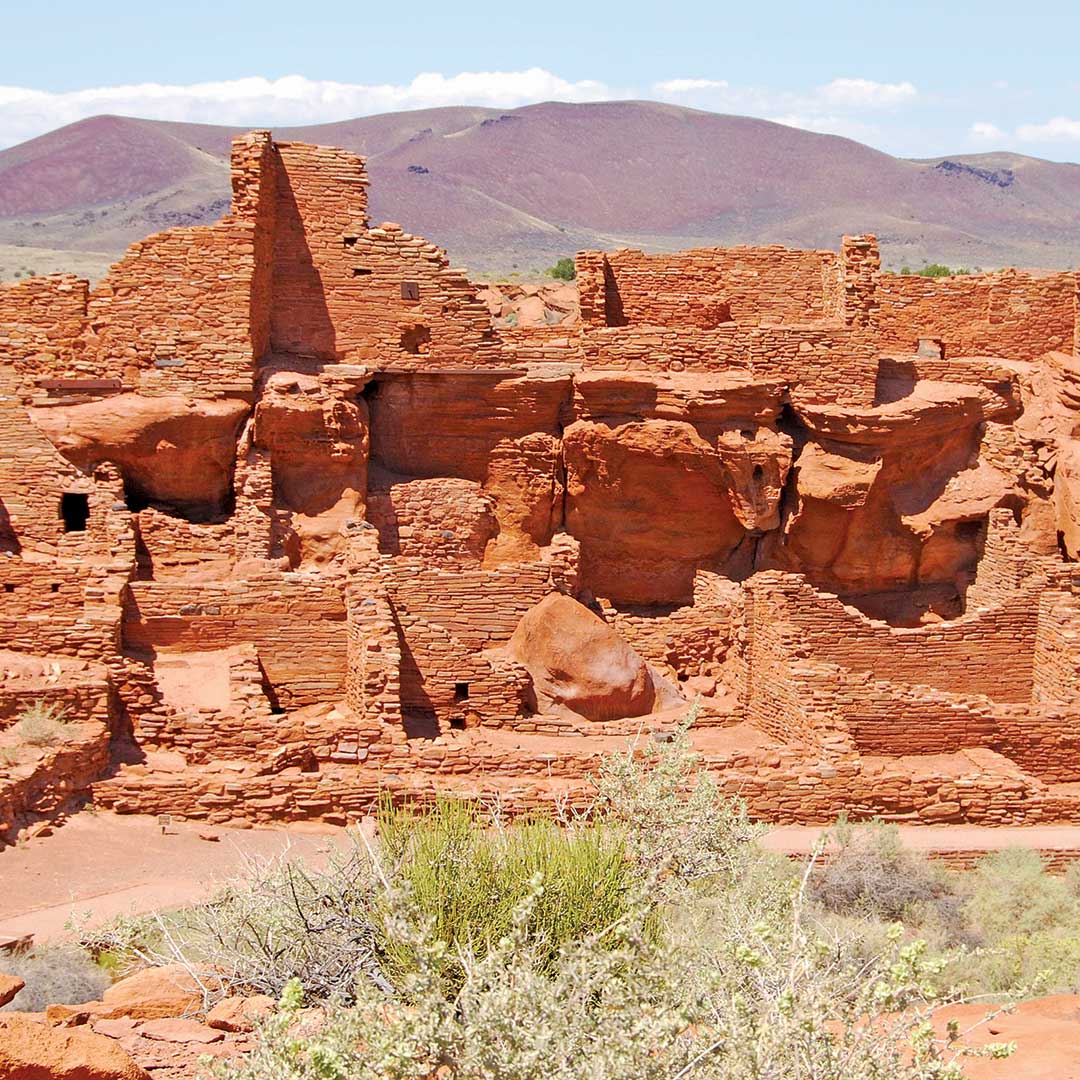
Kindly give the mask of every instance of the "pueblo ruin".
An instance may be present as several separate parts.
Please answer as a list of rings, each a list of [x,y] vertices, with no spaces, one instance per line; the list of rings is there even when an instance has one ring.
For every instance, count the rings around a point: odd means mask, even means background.
[[[231,213],[214,226],[176,229],[137,242],[97,287],[65,275],[0,288],[0,826],[8,835],[81,799],[113,810],[223,821],[356,820],[382,793],[423,799],[440,790],[496,798],[510,811],[586,797],[596,760],[631,737],[663,739],[696,702],[695,744],[721,784],[767,821],[824,822],[837,816],[990,824],[1080,821],[1080,373],[1076,275],[1011,272],[940,279],[882,273],[874,236],[844,236],[839,252],[746,247],[651,255],[632,250],[578,254],[579,317],[546,326],[507,325],[439,248],[396,225],[368,223],[364,161],[341,150],[282,142],[258,131],[233,143]],[[39,747],[17,742],[13,722],[28,703],[66,715],[63,740]]]

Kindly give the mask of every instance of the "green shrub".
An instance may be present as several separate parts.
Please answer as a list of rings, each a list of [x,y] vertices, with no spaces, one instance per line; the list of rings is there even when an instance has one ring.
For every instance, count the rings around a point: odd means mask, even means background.
[[[318,871],[280,861],[262,864],[215,901],[161,921],[167,957],[214,965],[224,979],[280,995],[281,1009],[262,1024],[255,1046],[245,1060],[216,1066],[227,1080],[564,1080],[782,1080],[796,1076],[827,1080],[957,1080],[957,1048],[933,1035],[929,1014],[941,1000],[946,960],[872,915],[858,949],[821,931],[812,911],[809,876],[762,850],[742,802],[724,797],[698,766],[685,727],[666,743],[650,741],[604,761],[598,774],[594,824],[534,819],[508,825],[481,817],[474,804],[445,801],[415,813],[381,807],[378,846],[355,845]],[[313,1023],[300,1009],[311,998],[322,1004],[322,1020]]]
[[[505,826],[486,820],[476,803],[440,798],[430,810],[418,813],[396,808],[384,800],[379,817],[380,846],[390,879],[408,893],[418,916],[430,926],[433,937],[447,948],[444,972],[456,982],[462,976],[457,958],[463,950],[480,959],[510,931],[515,912],[535,888],[537,893],[530,909],[530,930],[541,970],[550,970],[564,944],[614,924],[625,915],[638,880],[619,832],[590,824],[562,828],[550,818],[536,817]],[[413,959],[392,940],[386,946],[397,967],[411,968]]]
[[[68,733],[68,719],[65,711],[61,706],[49,705],[39,699],[19,713],[19,718],[12,728],[13,733],[19,741],[25,744],[38,747],[54,745],[64,741]]]
[[[696,717],[696,705],[684,723],[661,744],[651,740],[630,745],[625,752],[607,756],[594,781],[597,792],[597,812],[603,822],[623,831],[631,855],[649,878],[662,886],[678,886],[713,879],[718,883],[731,882],[763,856],[756,841],[765,829],[751,822],[742,801],[722,796],[712,776],[699,768],[700,760],[690,744],[688,732]]]
[[[554,266],[550,267],[546,272],[549,276],[558,280],[567,281],[573,281],[576,277],[576,264],[573,258],[565,257],[559,259]]]
[[[988,855],[979,861],[972,876],[972,893],[969,903],[969,915],[988,941],[1014,935],[1077,929],[1080,925],[1080,901],[1072,888],[1070,879],[1049,874],[1044,860],[1036,850],[1014,848]]]
[[[22,979],[26,985],[4,1009],[8,1011],[42,1012],[48,1004],[63,1004],[74,1005],[100,998],[111,981],[109,974],[99,966],[85,950],[72,946],[47,946],[43,945],[26,952],[9,954],[0,961],[0,971]]]
[[[942,264],[928,264],[916,272],[920,276],[934,278],[957,276],[965,276],[971,274],[970,270],[962,267],[954,269]]]

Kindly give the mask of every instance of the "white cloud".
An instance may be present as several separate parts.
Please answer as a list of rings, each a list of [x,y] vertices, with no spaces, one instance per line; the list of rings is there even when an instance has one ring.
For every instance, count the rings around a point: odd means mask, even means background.
[[[151,83],[93,88],[57,93],[0,85],[0,147],[16,143],[92,115],[111,113],[163,120],[251,126],[271,126],[318,123],[381,112],[453,105],[474,105],[508,108],[546,100],[592,101],[641,96],[712,110],[769,118],[808,129],[860,138],[876,137],[880,132],[869,120],[871,114],[894,110],[915,101],[919,93],[911,82],[884,83],[866,79],[839,77],[824,85],[801,92],[731,84],[722,78],[678,77],[657,82],[646,88],[617,88],[596,80],[569,81],[541,67],[518,71],[465,72],[449,75],[429,71],[403,83],[364,84],[314,80],[298,75],[269,79],[260,76],[187,85]]]
[[[837,78],[817,89],[816,96],[823,102],[833,106],[857,109],[868,109],[891,108],[912,102],[919,94],[912,82],[885,83],[859,78]]]
[[[619,95],[611,87],[593,80],[569,81],[539,67],[521,71],[467,72],[449,76],[438,73],[420,73],[410,83],[365,85],[314,80],[294,75],[271,80],[259,77],[185,85],[143,84],[96,88],[59,93],[0,86],[0,146],[9,145],[95,114],[114,113],[153,119],[238,125],[306,124],[330,121],[379,112],[462,104],[508,108],[546,100],[582,101],[605,100]]]
[[[759,117],[799,128],[864,140],[876,140],[881,134],[880,129],[866,119],[867,115],[884,110],[893,110],[917,100],[918,91],[911,82],[883,83],[864,79],[839,77],[826,84],[804,92],[779,91],[758,87],[733,87],[727,81],[702,78],[677,78],[652,84],[653,96],[680,104]]]
[[[994,124],[986,121],[973,122],[969,130],[969,139],[980,142],[995,142],[999,143],[1006,138],[1005,133]]]
[[[714,80],[699,78],[679,78],[653,83],[654,92],[665,95],[677,95],[702,91],[709,91],[726,90],[730,87],[726,80]]]
[[[1080,120],[1073,119],[1062,116],[1057,116],[1044,123],[1023,125],[1017,128],[1016,134],[1019,139],[1026,142],[1045,142],[1080,141]]]

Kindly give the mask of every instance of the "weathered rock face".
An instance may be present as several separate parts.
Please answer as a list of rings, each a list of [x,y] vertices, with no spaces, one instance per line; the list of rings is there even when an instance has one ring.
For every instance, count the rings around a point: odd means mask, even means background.
[[[723,431],[717,438],[717,449],[727,476],[733,511],[747,532],[758,534],[779,528],[781,501],[791,464],[793,441],[790,436],[773,428],[743,426]]]
[[[274,504],[291,514],[291,525],[299,543],[301,560],[308,562],[328,561],[343,551],[342,528],[350,520],[363,517],[366,490],[369,441],[367,404],[359,395],[337,392],[317,377],[294,372],[274,372],[267,379],[255,411],[251,434],[252,448],[270,455]]]
[[[797,409],[805,438],[792,471],[793,482],[783,528],[767,537],[760,556],[770,564],[801,571],[819,587],[848,596],[861,597],[935,588],[954,601],[953,611],[958,614],[961,594],[978,560],[979,547],[989,511],[1003,503],[1013,487],[1011,479],[980,458],[981,426],[992,411],[976,396],[942,385],[924,384],[918,394],[868,410]]]
[[[583,420],[568,427],[564,436],[568,499],[567,528],[582,544],[582,581],[597,594],[632,603],[673,603],[690,596],[697,568],[719,569],[732,557],[746,534],[731,505],[725,471],[715,450],[688,423],[650,420],[613,427]]]
[[[113,1040],[80,1028],[48,1027],[16,1015],[8,1017],[0,1016],[0,1076],[29,1080],[149,1080],[149,1074],[135,1063]]]
[[[314,517],[350,496],[361,508],[367,485],[368,433],[367,405],[362,398],[348,400],[327,393],[315,377],[281,371],[269,377],[254,414],[253,446],[271,454],[276,498],[288,509]]]
[[[508,644],[507,652],[530,672],[537,711],[571,714],[594,722],[644,715],[654,710],[660,696],[652,674],[644,660],[605,622],[574,599],[553,593],[524,615]]]
[[[146,397],[135,394],[121,394],[63,408],[36,408],[29,411],[32,419],[66,457],[83,470],[90,471],[103,462],[112,462],[120,468],[130,504],[134,510],[152,504],[198,521],[218,517],[231,507],[237,436],[250,407],[244,402],[232,400],[192,400],[176,396]]]

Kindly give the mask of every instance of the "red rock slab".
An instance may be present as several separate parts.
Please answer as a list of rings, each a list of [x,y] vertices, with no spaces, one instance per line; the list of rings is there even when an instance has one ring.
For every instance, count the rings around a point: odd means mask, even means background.
[[[0,1006],[4,1006],[11,1002],[18,993],[24,988],[25,984],[23,980],[17,977],[4,974],[0,974]]]
[[[148,1074],[122,1049],[113,1040],[81,1028],[60,1028],[48,1027],[19,1016],[0,1016],[0,1076],[6,1080],[148,1080]]]
[[[201,1009],[203,1001],[202,989],[188,970],[183,965],[176,964],[140,971],[114,984],[105,991],[103,998],[109,1018],[126,1017],[145,1020],[176,1017]]]
[[[207,1044],[221,1041],[225,1037],[222,1031],[211,1028],[199,1021],[180,1017],[148,1020],[137,1027],[137,1034],[145,1038],[157,1041],[179,1043],[198,1043]]]
[[[991,1043],[1016,1043],[1016,1053],[1005,1059],[973,1058],[965,1059],[963,1065],[966,1080],[1080,1080],[1080,995],[1055,995],[1022,1002],[1011,1012],[1001,1014],[975,1028],[963,1038],[964,1045],[981,1047]],[[989,1008],[981,1005],[963,1005],[940,1010],[934,1020],[943,1027],[950,1020],[956,1020],[962,1033],[985,1017]]]

